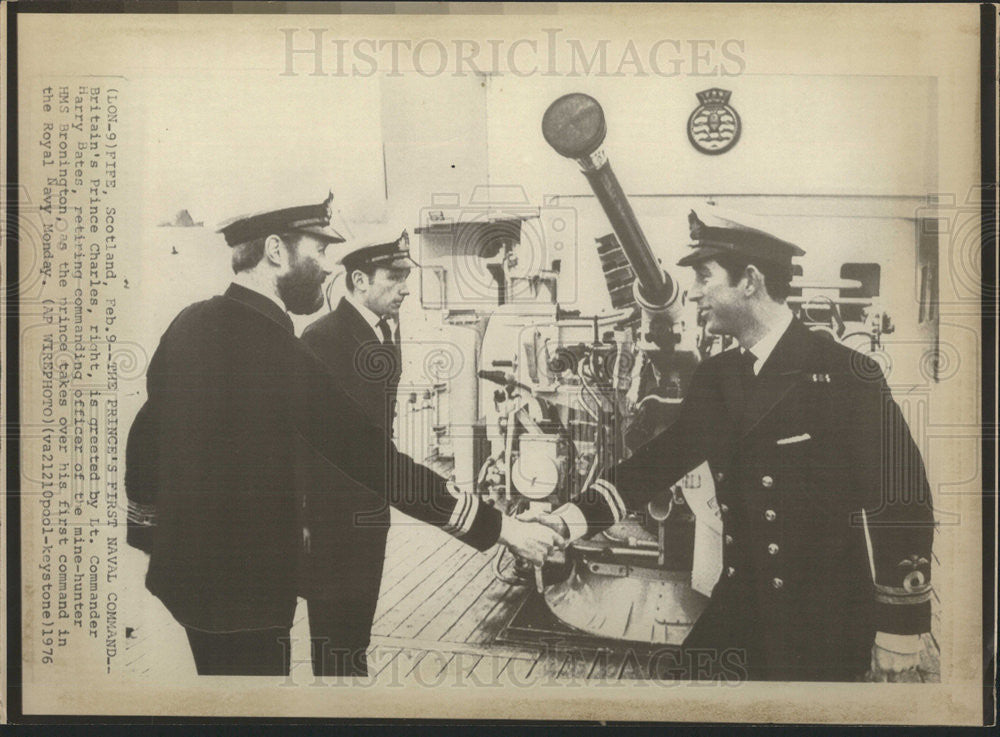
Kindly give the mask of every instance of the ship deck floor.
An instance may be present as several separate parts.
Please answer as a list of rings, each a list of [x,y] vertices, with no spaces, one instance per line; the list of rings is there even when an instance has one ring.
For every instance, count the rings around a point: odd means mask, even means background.
[[[537,646],[519,645],[496,641],[502,630],[531,591],[526,586],[512,586],[497,579],[492,571],[496,549],[481,554],[442,532],[398,514],[389,536],[385,571],[373,629],[372,646],[369,656],[371,676],[378,678],[407,678],[435,683],[452,675],[487,682],[512,668],[518,681],[549,678],[618,680],[649,678],[648,659],[640,651],[623,643],[620,647],[587,647],[576,644],[544,643]],[[918,675],[924,680],[938,680],[938,652],[935,640],[928,634]],[[296,627],[306,626],[300,618]]]
[[[494,560],[499,548],[481,553],[438,530],[393,510],[381,587],[369,651],[369,678],[378,683],[414,682],[427,685],[494,682],[541,683],[546,679],[649,679],[648,659],[627,644],[593,647],[561,643],[515,644],[497,638],[530,592],[529,586],[512,586],[494,576]],[[153,597],[146,595],[158,608],[144,607],[152,620],[134,630],[128,641],[128,666],[137,671],[161,675],[164,669],[193,673],[193,665],[182,629]],[[293,678],[304,683],[311,679],[306,603],[300,599],[291,633]],[[918,678],[929,681],[939,681],[939,652],[935,638],[927,634]],[[502,565],[509,566],[511,558],[507,555]]]

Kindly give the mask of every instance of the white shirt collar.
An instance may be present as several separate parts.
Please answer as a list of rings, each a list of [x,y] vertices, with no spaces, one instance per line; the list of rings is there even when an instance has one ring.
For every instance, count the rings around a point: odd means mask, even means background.
[[[379,341],[384,342],[381,330],[377,327],[381,319],[380,317],[356,298],[353,293],[349,292],[344,297],[359,313],[371,327]],[[386,318],[391,334],[395,332],[394,321],[390,318]]]
[[[790,310],[784,310],[780,319],[774,323],[762,339],[752,346],[742,348],[742,350],[751,350],[756,358],[753,368],[754,374],[758,375],[779,341],[791,324],[793,316]]]

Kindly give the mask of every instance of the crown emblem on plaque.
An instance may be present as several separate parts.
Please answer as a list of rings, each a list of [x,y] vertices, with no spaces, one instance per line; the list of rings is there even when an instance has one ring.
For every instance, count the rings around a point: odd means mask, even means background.
[[[700,104],[691,114],[688,121],[687,131],[690,142],[700,152],[711,155],[721,154],[731,149],[738,142],[741,131],[741,122],[738,113],[729,104],[732,92],[718,88],[711,88],[695,94]]]
[[[723,90],[719,88],[713,88],[695,94],[702,105],[716,104],[719,105],[727,105],[732,93],[727,90]]]

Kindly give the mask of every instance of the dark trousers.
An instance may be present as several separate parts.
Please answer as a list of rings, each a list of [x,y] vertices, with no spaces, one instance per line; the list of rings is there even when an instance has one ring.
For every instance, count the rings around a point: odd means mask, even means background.
[[[821,646],[825,633],[817,631],[811,639],[791,629],[777,630],[749,602],[749,595],[740,596],[721,591],[716,587],[712,600],[683,643],[684,662],[690,667],[685,677],[692,680],[722,680],[727,682],[756,681],[790,681],[851,682],[861,680],[867,668],[874,631],[867,641],[863,638],[834,636],[829,644]]]
[[[368,675],[367,649],[369,644],[374,610],[368,606],[351,606],[343,602],[309,598],[307,604],[314,676],[334,676],[363,677]]]
[[[290,640],[288,627],[274,627],[266,629],[241,631],[232,633],[213,633],[185,627],[199,675],[287,675],[290,668]]]

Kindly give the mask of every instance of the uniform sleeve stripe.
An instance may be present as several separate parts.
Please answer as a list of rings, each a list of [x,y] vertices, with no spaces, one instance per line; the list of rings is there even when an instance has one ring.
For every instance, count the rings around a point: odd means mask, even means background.
[[[625,516],[625,506],[615,487],[607,481],[599,480],[599,484],[613,504],[616,511],[616,515],[619,519]]]
[[[458,534],[463,535],[468,533],[471,529],[478,512],[479,504],[479,497],[470,493],[465,495],[467,500],[465,512],[460,522],[459,527]]]
[[[457,501],[445,530],[456,535],[463,535],[469,532],[478,513],[479,501],[478,497],[470,493],[463,493]]]
[[[457,529],[458,523],[465,505],[466,503],[464,495],[457,498],[448,522],[444,527],[445,531],[452,533]]]
[[[460,511],[454,524],[455,524],[456,531],[459,535],[467,531],[466,526],[469,516],[469,512],[473,498],[471,494],[467,494],[462,496],[460,507]]]
[[[597,479],[592,485],[605,499],[611,509],[614,518],[616,522],[621,520],[625,516],[626,512],[625,506],[620,496],[614,486],[608,482],[602,479]]]
[[[910,605],[919,604],[930,601],[932,594],[929,586],[926,590],[917,592],[907,592],[903,594],[893,594],[877,591],[875,595],[876,601],[888,605]]]
[[[155,524],[156,518],[156,509],[155,505],[141,504],[128,499],[127,508],[127,521],[134,524],[143,525],[150,525]]]

